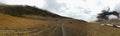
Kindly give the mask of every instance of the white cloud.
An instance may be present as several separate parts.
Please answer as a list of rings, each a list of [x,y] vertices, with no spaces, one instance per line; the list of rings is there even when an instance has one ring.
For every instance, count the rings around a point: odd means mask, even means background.
[[[109,19],[117,19],[117,16],[113,15],[111,15],[110,14]]]
[[[10,5],[28,5],[33,6],[42,7],[44,5],[45,1],[43,0],[7,0],[3,2]]]
[[[97,19],[96,17],[97,15],[95,14],[101,13],[101,9],[102,10],[105,8],[110,7],[112,12],[112,10],[113,10],[115,6],[119,1],[120,0],[85,0],[87,1],[79,0],[57,0],[60,1],[59,3],[57,2],[54,3],[54,5],[60,5],[58,6],[51,6],[54,7],[59,7],[54,9],[53,7],[53,11],[54,11],[64,16],[67,16],[78,19],[82,19],[88,21],[93,21]],[[86,9],[89,9],[90,11],[90,13],[85,13]],[[67,6],[63,6],[59,4],[61,3],[66,5]],[[62,7],[61,6],[65,9],[63,10],[58,8]],[[62,10],[62,12],[60,11],[59,10]],[[53,3],[52,1],[51,5]],[[56,10],[57,8],[58,10]],[[48,0],[48,2],[49,2],[49,1]],[[49,9],[48,8],[48,10],[49,10]],[[60,12],[62,13],[59,13]],[[94,19],[93,20],[93,18],[94,18]]]

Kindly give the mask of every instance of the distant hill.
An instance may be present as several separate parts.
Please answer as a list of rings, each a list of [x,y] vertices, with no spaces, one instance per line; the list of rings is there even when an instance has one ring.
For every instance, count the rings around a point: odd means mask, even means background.
[[[67,18],[62,16],[61,16],[54,13],[52,13],[49,11],[41,9],[36,7],[25,5],[21,6],[23,5],[0,5],[0,13],[3,13],[8,14],[13,16],[17,16],[21,17],[23,15],[33,15],[45,17],[50,17],[63,18]]]

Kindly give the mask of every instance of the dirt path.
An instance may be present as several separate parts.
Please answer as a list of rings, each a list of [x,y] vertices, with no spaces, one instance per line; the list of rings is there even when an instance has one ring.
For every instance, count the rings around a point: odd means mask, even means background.
[[[64,36],[66,36],[65,28],[64,27],[64,23],[61,24],[62,34]]]
[[[66,30],[64,26],[64,25],[66,21],[65,18],[61,25],[62,32],[62,36],[66,36]]]

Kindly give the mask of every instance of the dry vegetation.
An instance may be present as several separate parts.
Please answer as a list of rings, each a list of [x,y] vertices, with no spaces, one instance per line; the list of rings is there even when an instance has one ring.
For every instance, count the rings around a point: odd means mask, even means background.
[[[120,36],[119,32],[120,34],[120,29],[111,27],[103,26],[102,26],[98,24],[88,23],[81,20],[82,21],[80,21],[73,19],[61,19],[57,18],[59,19],[55,18],[50,19],[52,18],[44,18],[44,20],[40,19],[39,20],[33,19],[24,18],[12,16],[5,14],[0,14],[0,35],[3,36],[19,36],[17,35],[21,36],[19,35],[24,36],[62,36],[63,34],[62,35],[63,32],[61,27],[63,23],[64,25],[63,26],[65,31],[65,35],[68,36]]]
[[[7,6],[3,7],[4,6],[0,7],[0,12],[1,10],[0,15],[0,36],[120,36],[120,30],[119,28],[115,28],[106,26],[103,26],[99,24],[95,23],[89,23],[82,20],[71,19],[62,17],[57,15],[57,16],[55,14],[51,15],[53,14],[47,12],[43,14],[43,12],[44,12],[46,11],[42,11],[42,13],[38,11],[35,11],[36,10],[32,9],[27,10],[29,6],[26,8],[24,8],[25,11],[21,11],[21,7],[21,5],[19,8],[15,6],[9,7],[11,6]],[[39,18],[34,16],[30,17],[32,16],[30,14],[32,14],[28,12],[31,12],[31,10],[35,10],[33,11],[34,12],[39,12],[40,16]],[[29,15],[30,16],[24,16],[24,18],[22,17],[18,17],[16,16],[21,16],[21,12],[22,12],[22,15],[26,14]],[[36,13],[32,13],[34,14],[36,15]],[[37,10],[39,9],[34,8]],[[61,18],[58,18],[56,17],[60,17]],[[8,10],[10,11],[7,11]],[[48,17],[45,17],[46,16]]]

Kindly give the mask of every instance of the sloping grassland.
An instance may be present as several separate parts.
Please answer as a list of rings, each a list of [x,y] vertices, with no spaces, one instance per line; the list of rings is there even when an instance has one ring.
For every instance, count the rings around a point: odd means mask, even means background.
[[[111,27],[105,26],[103,26],[97,23],[89,23],[85,21],[81,20],[78,20],[70,18],[64,17],[51,13],[48,11],[42,10],[35,7],[27,6],[13,6],[3,5],[5,6],[0,6],[0,36],[120,36],[120,29],[118,28]],[[37,17],[34,18],[34,16],[31,17],[31,15],[40,16],[39,18]],[[28,15],[26,16],[21,16],[23,15]]]

